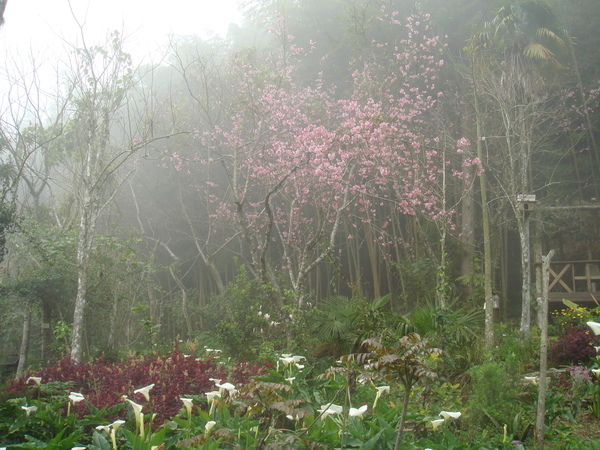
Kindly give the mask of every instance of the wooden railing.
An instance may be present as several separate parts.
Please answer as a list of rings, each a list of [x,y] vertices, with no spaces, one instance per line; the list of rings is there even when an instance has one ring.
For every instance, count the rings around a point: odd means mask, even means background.
[[[577,261],[555,262],[551,263],[550,272],[549,301],[559,301],[564,298],[574,301],[593,301],[594,297],[600,302],[600,260],[588,260],[584,261]]]

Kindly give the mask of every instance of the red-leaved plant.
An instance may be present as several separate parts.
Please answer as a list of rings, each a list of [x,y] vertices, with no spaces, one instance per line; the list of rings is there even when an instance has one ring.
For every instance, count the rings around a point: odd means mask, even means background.
[[[596,338],[587,327],[578,326],[569,328],[560,334],[557,341],[550,349],[550,359],[557,364],[569,364],[571,365],[580,363],[585,364],[596,355],[596,350],[593,343],[596,342]]]
[[[259,363],[236,363],[230,368],[219,362],[218,358],[201,359],[187,356],[176,350],[166,355],[155,354],[136,357],[121,363],[109,363],[99,360],[88,363],[78,363],[67,357],[34,374],[42,378],[42,383],[56,381],[73,383],[72,389],[83,394],[88,402],[97,408],[116,405],[123,402],[123,395],[144,406],[144,413],[152,412],[157,414],[153,424],[159,425],[178,413],[182,406],[180,398],[204,394],[215,389],[215,384],[210,378],[220,379],[232,383],[237,386],[248,382],[251,377],[262,374],[267,365]],[[11,382],[7,388],[8,392],[17,393],[27,389],[25,378]],[[134,394],[134,390],[154,384],[150,392],[150,400],[148,403],[141,393]],[[85,403],[80,402],[74,410],[87,414]]]

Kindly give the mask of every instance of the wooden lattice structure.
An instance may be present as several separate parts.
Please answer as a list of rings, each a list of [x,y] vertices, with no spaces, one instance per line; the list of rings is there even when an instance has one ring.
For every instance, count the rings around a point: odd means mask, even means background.
[[[560,261],[551,263],[550,270],[549,302],[559,302],[563,299],[567,299],[577,303],[594,302],[594,298],[600,303],[600,260],[587,260],[583,261]]]

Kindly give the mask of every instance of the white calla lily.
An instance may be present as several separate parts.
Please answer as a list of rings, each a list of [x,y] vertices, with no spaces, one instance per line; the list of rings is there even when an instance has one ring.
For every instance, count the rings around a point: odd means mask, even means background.
[[[539,377],[535,376],[525,376],[524,379],[525,380],[535,386],[538,385],[538,381]]]
[[[383,393],[389,393],[390,391],[390,386],[387,385],[383,386],[376,386],[377,394],[380,395]]]
[[[34,377],[32,376],[27,379],[26,383],[29,383],[29,381],[34,381],[37,386],[40,386],[42,378],[40,377]]]
[[[70,392],[70,394],[68,397],[73,404],[79,403],[80,402],[84,400],[85,398],[83,394],[76,392]]]
[[[386,392],[389,393],[390,391],[390,386],[376,386],[377,394],[376,392],[376,397],[373,404],[373,409],[374,409],[381,395]]]
[[[324,421],[326,417],[331,414],[341,414],[343,411],[343,407],[332,403],[325,405],[321,405],[321,409],[317,411],[321,413],[321,417]]]
[[[84,398],[83,394],[76,392],[70,392],[70,394],[68,397],[70,401],[69,402],[67,406],[67,416],[71,415],[70,414],[71,405],[74,405],[84,400]]]
[[[111,427],[110,425],[99,425],[94,428],[99,431],[103,431],[107,433],[108,434],[110,433]]]
[[[114,430],[118,430],[120,426],[124,424],[125,422],[125,420],[116,420],[110,425]]]
[[[217,398],[221,398],[221,393],[218,391],[213,391],[205,393],[208,402],[210,406],[210,408],[209,415],[210,413],[211,415],[215,408]]]
[[[586,323],[591,329],[595,335],[600,335],[600,323],[591,321],[586,322]]]
[[[439,427],[445,420],[443,418],[441,419],[431,420],[432,428],[433,426],[433,431],[436,431]]]
[[[36,407],[38,406],[21,406],[21,410],[22,409],[26,412],[26,416],[29,416],[31,412],[36,412],[38,408]]]
[[[120,426],[124,424],[126,422],[123,420],[117,420],[110,424],[111,431],[110,429],[110,436],[112,444],[112,448],[113,450],[117,450],[116,433]]]
[[[138,389],[134,391],[134,394],[142,394],[149,403],[150,399],[149,391],[156,385],[153,383],[149,385],[142,388]]]
[[[144,421],[143,419],[144,417],[142,412],[143,406],[134,402],[131,400],[127,399],[127,402],[132,406],[136,420],[136,423],[138,427],[139,431],[141,437],[144,437]]]
[[[210,432],[212,429],[216,424],[216,422],[214,421],[208,421],[205,425],[205,430],[206,434],[210,433]]]
[[[218,383],[215,383],[218,388],[221,395],[227,390],[231,396],[233,391],[233,393],[237,392],[234,385],[228,382],[226,382],[222,384]]]
[[[212,403],[214,402],[216,398],[220,398],[221,397],[221,393],[218,391],[213,391],[205,393],[208,403]]]
[[[290,365],[290,364],[294,362],[294,361],[293,357],[289,356],[291,357],[283,357],[279,358],[279,362],[280,360],[286,367]]]
[[[462,415],[461,412],[455,412],[443,411],[439,414],[444,420],[451,419],[457,419]]]
[[[187,398],[180,398],[180,399],[183,403],[185,408],[186,408],[188,415],[192,415],[191,414],[193,403],[193,399]]]
[[[362,417],[362,416],[367,410],[367,405],[364,405],[357,409],[357,408],[350,407],[349,412],[349,416],[354,417]]]

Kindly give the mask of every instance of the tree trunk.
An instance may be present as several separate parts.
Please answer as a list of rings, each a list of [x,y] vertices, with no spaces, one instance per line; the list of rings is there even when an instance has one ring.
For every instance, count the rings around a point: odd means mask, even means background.
[[[475,213],[474,190],[466,185],[465,192],[461,200],[461,278],[463,279],[462,294],[463,300],[469,300],[473,299],[474,289],[473,275],[474,271],[474,266],[475,248],[476,244],[475,239]],[[473,166],[469,168],[469,178],[473,179],[475,172]]]
[[[379,261],[379,253],[377,246],[376,237],[369,225],[365,224],[365,228],[367,243],[367,249],[372,276],[371,283],[373,291],[373,298],[381,298],[381,283]],[[360,290],[362,293],[362,286]]]
[[[93,211],[92,202],[87,198],[82,209],[82,214],[78,239],[77,258],[78,285],[73,320],[73,324],[71,348],[71,358],[77,362],[81,361],[83,350],[82,344],[84,329],[84,319],[88,284],[89,262],[90,254],[92,249],[97,215],[97,211]]]
[[[506,305],[508,304],[507,296],[509,283],[508,282],[509,278],[508,274],[509,260],[508,237],[508,230],[505,223],[502,227],[500,234],[500,243],[498,247],[498,252],[500,255],[500,264],[501,268],[500,275],[500,281],[499,281]],[[507,309],[506,306],[503,310],[503,317],[505,321],[507,318]]]
[[[116,294],[113,298],[113,302],[110,314],[109,333],[107,341],[108,347],[112,349],[116,348],[116,341],[117,343],[116,334],[116,323],[118,315],[118,297]]]
[[[347,224],[345,224],[345,232],[346,236],[352,235],[353,239],[346,239],[346,247],[348,262],[349,286],[353,292],[357,290],[358,296],[362,295],[361,279],[360,240],[358,230],[357,228],[353,234],[349,231]]]
[[[520,330],[521,340],[528,338],[530,334],[531,314],[531,267],[530,244],[530,228],[529,213],[524,212],[524,217],[522,221],[519,225],[519,233],[521,244],[521,259],[522,281],[522,298],[521,321]]]
[[[492,268],[491,240],[490,235],[489,213],[487,199],[487,191],[486,176],[483,167],[482,129],[477,90],[476,86],[474,89],[474,103],[476,123],[477,139],[477,156],[480,162],[478,168],[480,173],[479,180],[481,197],[482,217],[482,221],[484,248],[484,284],[485,306],[485,346],[488,351],[492,348],[494,341],[493,316]]]
[[[43,299],[42,302],[42,312],[41,323],[42,331],[41,354],[41,358],[42,362],[47,362],[49,358],[50,354],[49,347],[52,340],[52,325],[51,321],[52,317],[52,310],[51,306],[49,302]]]
[[[20,378],[23,376],[27,362],[28,353],[30,340],[31,312],[28,307],[23,321],[22,336],[19,354],[18,364],[16,372],[15,378]]]
[[[397,431],[397,436],[394,448],[394,450],[398,450],[402,440],[405,422],[408,406],[410,395],[410,389],[406,389],[403,401],[403,405],[402,409],[401,416]]]

